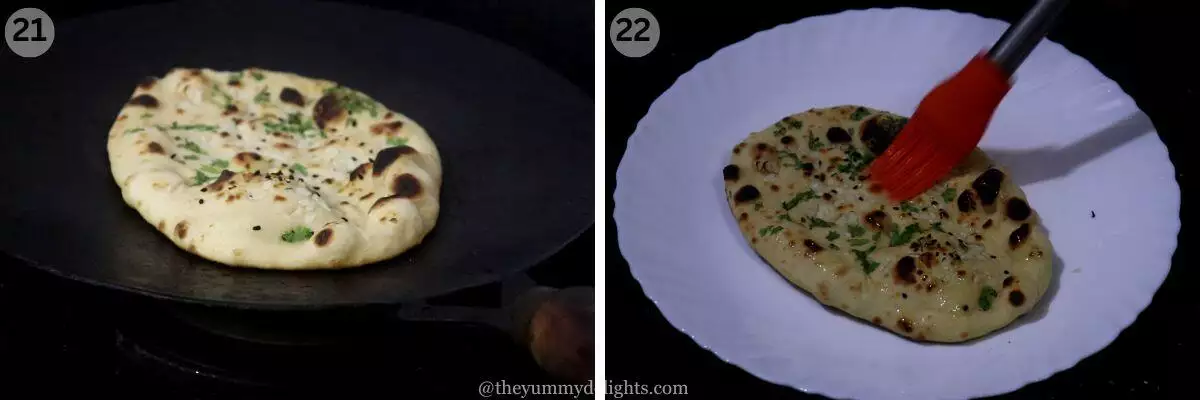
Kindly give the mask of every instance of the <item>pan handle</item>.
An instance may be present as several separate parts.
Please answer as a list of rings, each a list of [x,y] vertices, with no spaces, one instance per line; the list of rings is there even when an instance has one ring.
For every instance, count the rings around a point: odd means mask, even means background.
[[[511,321],[509,333],[520,343],[528,347],[533,357],[543,370],[561,379],[582,383],[594,378],[594,289],[590,287],[574,287],[563,289],[535,287],[519,297],[510,313]]]
[[[507,280],[504,286],[503,309],[486,309],[467,307],[416,305],[412,307],[400,307],[397,315],[404,320],[448,321],[483,324],[497,328],[509,334],[516,342],[530,350],[532,356],[542,369],[555,377],[577,383],[585,383],[594,377],[594,289],[590,287],[575,287],[560,289],[535,285],[531,280],[524,276]]]

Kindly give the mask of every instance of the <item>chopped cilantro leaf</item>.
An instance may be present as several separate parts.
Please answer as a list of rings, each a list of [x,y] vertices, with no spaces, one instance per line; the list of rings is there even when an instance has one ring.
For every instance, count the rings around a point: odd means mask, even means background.
[[[164,131],[168,129],[179,130],[194,130],[203,131],[214,132],[219,128],[215,125],[195,124],[186,124],[182,125],[175,121],[169,126],[160,125],[156,125],[157,129]]]
[[[308,172],[306,168],[302,164],[296,163],[291,166],[291,169],[303,175],[308,175]]]
[[[907,201],[902,201],[900,204],[901,211],[913,213],[921,211],[918,207],[914,206],[910,203]]]
[[[937,222],[932,224],[932,229],[939,232],[946,232],[942,229],[941,222]]]
[[[185,139],[184,142],[185,142],[181,147],[196,153],[201,154],[206,154],[201,148],[200,146],[195,143]]]
[[[992,305],[992,301],[996,298],[998,294],[996,290],[989,286],[984,286],[982,289],[978,299],[978,305],[981,310],[986,311],[990,309]]]
[[[840,234],[836,231],[831,230],[826,237],[826,239],[831,241],[835,240],[840,237]]]
[[[325,94],[333,94],[342,106],[351,115],[365,111],[372,117],[377,117],[377,103],[365,95],[361,93],[345,87],[337,86],[325,90]]]
[[[956,189],[952,187],[948,187],[945,191],[942,192],[941,196],[943,200],[947,203],[952,203],[955,199],[956,193]]]
[[[857,173],[864,169],[874,158],[868,155],[865,156],[861,153],[855,150],[849,150],[846,155],[845,161],[837,166],[837,170],[844,173]]]
[[[140,118],[143,119],[148,119],[153,117],[153,114],[149,113],[143,113]]]
[[[185,155],[183,158],[187,160],[198,160],[199,158],[199,157],[195,155],[189,154],[190,155]]]
[[[231,85],[237,83],[241,81],[243,77],[243,72],[239,71],[238,72],[232,73],[227,82],[227,84]]]
[[[138,127],[136,128],[131,128],[124,131],[125,134],[127,134],[139,132],[144,131],[144,128]]]
[[[390,146],[401,146],[406,145],[407,141],[407,139],[406,138],[398,137],[389,137],[387,140],[387,144]]]
[[[866,231],[864,227],[860,225],[850,225],[848,228],[849,234],[850,232],[851,237],[858,237],[863,235]]]
[[[264,79],[264,75],[260,72],[256,71],[252,71],[254,72],[251,72],[251,76],[256,80],[258,81],[262,81]]]
[[[268,93],[268,88],[264,86],[263,89],[258,92],[254,98],[253,101],[258,104],[265,104],[269,102],[270,98],[269,91]]]
[[[228,161],[223,160],[219,159],[215,159],[211,164],[213,166],[217,168],[227,168],[229,165]]]
[[[901,232],[893,231],[891,235],[890,246],[896,246],[905,244],[912,240],[912,237],[917,233],[921,232],[919,225],[914,223],[907,226]]]
[[[779,137],[777,136],[782,136],[786,133],[787,129],[786,126],[783,126],[782,123],[777,123],[774,125],[775,129],[772,132],[773,135]]]
[[[309,239],[314,233],[311,229],[305,226],[298,226],[281,234],[281,240],[291,243],[301,242]]]
[[[293,134],[303,138],[318,136],[325,137],[325,135],[321,130],[317,129],[312,120],[303,118],[299,113],[290,113],[286,119],[281,118],[278,122],[264,122],[263,127],[269,130]]]
[[[228,107],[232,102],[232,97],[220,89],[219,85],[214,83],[212,86],[212,88],[215,97],[219,97],[222,102],[223,103],[219,103],[224,107]]]
[[[869,243],[871,242],[867,239],[861,238],[855,238],[857,239],[852,239],[848,240],[848,243],[852,246],[859,246],[864,245]]]
[[[813,151],[817,151],[824,147],[824,145],[819,138],[814,135],[810,132],[808,135],[808,148]]]
[[[880,231],[876,231],[872,238],[872,241],[878,241],[880,237],[882,232]]]
[[[851,120],[856,121],[861,120],[870,114],[868,110],[862,107],[858,107],[850,116]]]
[[[801,120],[789,116],[789,117],[784,118],[782,122],[790,129],[800,129],[804,126]]]
[[[830,223],[814,216],[809,218],[809,228],[811,229],[817,227],[833,227],[833,224]]]
[[[210,165],[207,165],[199,167],[199,171],[207,172],[207,173],[216,175],[220,174],[221,170],[214,167]]]
[[[782,203],[782,208],[785,210],[790,210],[796,206],[801,202],[817,198],[815,191],[811,189],[805,192],[797,193],[793,198]]]
[[[872,247],[865,251],[855,250],[851,250],[854,254],[857,260],[863,268],[864,272],[869,275],[872,272],[879,266],[879,262],[871,261],[868,255],[876,249],[873,245]]]
[[[204,184],[213,179],[215,179],[215,177],[208,176],[201,172],[197,171],[193,181],[195,185],[200,185]]]
[[[760,229],[759,232],[760,237],[770,236],[778,233],[783,230],[783,226],[771,225]]]

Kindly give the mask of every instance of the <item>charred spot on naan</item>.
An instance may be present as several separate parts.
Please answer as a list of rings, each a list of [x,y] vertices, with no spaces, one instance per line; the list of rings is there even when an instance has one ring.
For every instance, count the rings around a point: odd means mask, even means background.
[[[897,284],[916,284],[917,279],[914,273],[917,269],[915,261],[912,256],[904,256],[896,264],[894,268],[894,279]]]
[[[404,124],[403,121],[394,121],[392,122],[384,122],[375,124],[370,127],[370,132],[374,135],[383,135],[392,136],[399,133]]]
[[[994,203],[999,194],[1004,177],[1004,173],[997,169],[993,168],[989,168],[975,179],[972,183],[972,188],[976,191],[983,206],[989,206]]]
[[[414,175],[406,173],[396,177],[392,184],[391,188],[395,196],[402,198],[413,198],[419,196],[423,190],[420,182]]]
[[[741,203],[752,202],[760,198],[761,194],[757,188],[752,185],[744,185],[735,192],[734,197],[735,203]]]
[[[1006,216],[1011,220],[1020,222],[1026,220],[1030,216],[1032,212],[1027,202],[1019,198],[1010,198],[1006,204]]]
[[[215,181],[204,188],[210,191],[214,192],[221,191],[224,187],[224,185],[228,182],[234,177],[234,173],[226,169],[222,171]]]
[[[838,144],[843,143],[847,143],[851,141],[851,137],[848,131],[843,128],[839,127],[829,127],[826,133],[826,137],[831,143]]]
[[[305,98],[300,92],[293,88],[289,87],[285,87],[280,91],[279,98],[281,102],[293,104],[297,106],[304,106],[306,102]]]
[[[262,156],[257,153],[253,152],[241,152],[236,154],[233,158],[234,164],[241,167],[245,168],[250,166],[254,162],[262,160]]]
[[[1025,295],[1019,290],[1015,289],[1009,293],[1008,300],[1011,305],[1015,307],[1019,307],[1023,305],[1025,301]]]
[[[416,149],[405,145],[390,147],[382,150],[377,154],[373,164],[372,173],[375,176],[379,176],[392,164],[403,155],[413,154],[417,153]]]
[[[327,124],[336,120],[343,115],[345,111],[341,103],[335,95],[331,93],[323,96],[318,100],[313,109],[313,119],[318,128],[324,129]]]
[[[1029,223],[1023,223],[1011,233],[1008,240],[1010,248],[1014,250],[1020,247],[1024,243],[1031,233],[1031,228]]]
[[[888,215],[884,212],[879,210],[875,210],[868,213],[863,217],[865,225],[869,228],[875,231],[882,231],[886,230],[888,219]]]
[[[816,242],[810,239],[803,239],[803,244],[807,250],[805,254],[811,256],[824,250],[824,248]]]
[[[359,165],[353,170],[349,174],[349,180],[351,181],[363,179],[366,175],[368,169],[372,168],[372,162],[368,162]]]
[[[733,183],[737,182],[740,176],[740,170],[738,166],[733,164],[730,164],[723,168],[723,176],[725,181]]]
[[[134,97],[128,101],[129,105],[145,107],[146,108],[156,108],[159,106],[159,102],[154,96],[147,94],[142,94]]]
[[[332,228],[327,227],[318,232],[314,237],[314,244],[320,247],[324,247],[331,241],[333,236],[333,232]]]
[[[958,209],[961,213],[967,213],[973,211],[975,208],[975,196],[974,191],[970,190],[964,190],[958,197],[956,202]]]
[[[151,142],[147,145],[146,152],[154,154],[165,154],[165,150],[159,143],[155,142]]]
[[[908,120],[900,117],[892,117],[884,115],[878,115],[863,122],[860,129],[860,139],[863,143],[872,153],[877,155],[882,154],[890,145],[895,137],[903,128]]]
[[[188,225],[187,221],[180,221],[175,225],[174,230],[175,235],[179,238],[182,239],[186,238],[188,231]]]

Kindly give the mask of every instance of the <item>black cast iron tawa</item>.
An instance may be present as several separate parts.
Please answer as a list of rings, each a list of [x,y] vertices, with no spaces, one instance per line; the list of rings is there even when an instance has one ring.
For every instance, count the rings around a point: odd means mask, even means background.
[[[54,46],[42,57],[22,60],[7,52],[0,59],[1,74],[0,121],[6,132],[0,156],[0,186],[8,192],[0,198],[0,249],[36,266],[73,279],[167,299],[247,308],[300,309],[406,302],[485,283],[530,266],[554,253],[593,222],[593,102],[563,79],[517,51],[461,30],[406,15],[334,4],[291,1],[215,1],[146,6],[57,23]],[[203,67],[232,71],[252,66],[336,81],[360,90],[425,126],[443,157],[444,176],[439,223],[422,245],[393,259],[370,266],[339,271],[286,272],[231,268],[201,259],[177,248],[124,203],[109,171],[105,147],[107,131],[136,84],[145,76],[161,76],[172,67]]]

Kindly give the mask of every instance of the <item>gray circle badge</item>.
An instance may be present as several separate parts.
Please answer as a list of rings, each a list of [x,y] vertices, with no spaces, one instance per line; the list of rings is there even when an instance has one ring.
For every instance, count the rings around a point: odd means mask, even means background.
[[[11,14],[6,23],[4,31],[5,39],[9,48],[18,55],[28,58],[38,57],[46,52],[53,42],[55,33],[53,22],[45,12],[36,8],[23,8]]]
[[[628,57],[635,58],[645,56],[655,48],[659,40],[660,34],[660,27],[654,16],[647,10],[640,8],[628,8],[617,14],[611,22],[609,34],[610,41],[618,52]]]

